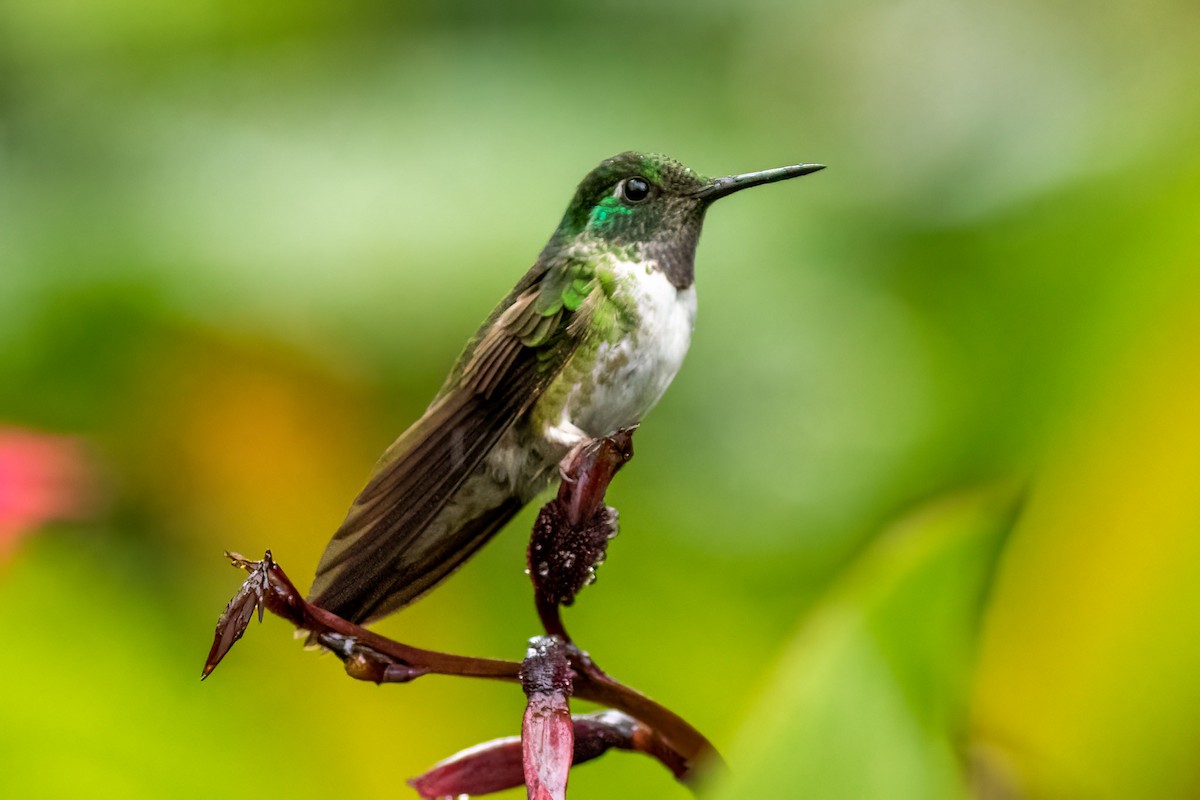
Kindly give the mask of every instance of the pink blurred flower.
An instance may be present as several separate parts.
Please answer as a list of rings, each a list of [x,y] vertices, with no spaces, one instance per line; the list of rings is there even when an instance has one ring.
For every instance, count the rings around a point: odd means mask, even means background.
[[[0,561],[12,553],[20,539],[51,521],[80,518],[87,515],[93,504],[93,490],[89,467],[80,442],[72,437],[48,434],[21,428],[0,428]]]

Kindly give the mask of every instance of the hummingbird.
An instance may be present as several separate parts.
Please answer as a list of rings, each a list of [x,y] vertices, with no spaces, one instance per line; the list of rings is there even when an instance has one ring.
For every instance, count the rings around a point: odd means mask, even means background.
[[[627,151],[603,161],[582,179],[559,225],[532,266],[471,338],[427,411],[386,450],[321,557],[309,598],[312,603],[356,623],[370,622],[410,604],[450,575],[559,475],[556,466],[585,442],[637,425],[662,396],[680,368],[691,341],[696,311],[694,257],[705,213],[713,202],[743,189],[814,173],[823,165],[801,164],[710,179],[665,156]]]

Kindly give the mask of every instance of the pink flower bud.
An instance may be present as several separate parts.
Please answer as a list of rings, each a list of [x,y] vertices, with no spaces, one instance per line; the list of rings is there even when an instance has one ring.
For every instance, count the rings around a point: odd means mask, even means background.
[[[524,781],[522,744],[520,737],[513,736],[490,741],[460,752],[437,764],[426,773],[407,782],[426,800],[463,795],[478,795],[499,791],[521,785]]]
[[[526,782],[522,738],[513,736],[493,740],[462,751],[436,765],[424,774],[407,782],[426,800],[463,795],[475,796],[513,788]],[[592,714],[578,715],[572,719],[573,735],[572,763],[578,764],[597,758],[611,748],[632,749],[632,734],[638,724],[624,713],[609,710]],[[557,760],[561,763],[561,739],[550,749],[557,749]],[[548,791],[547,783],[535,774],[535,779]],[[534,795],[530,797],[555,797],[551,794]]]

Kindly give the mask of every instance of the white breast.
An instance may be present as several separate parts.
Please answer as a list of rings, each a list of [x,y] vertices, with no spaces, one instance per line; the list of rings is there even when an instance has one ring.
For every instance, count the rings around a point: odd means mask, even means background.
[[[663,273],[644,264],[623,262],[616,266],[618,288],[612,299],[619,305],[628,307],[635,312],[637,323],[634,329],[614,342],[601,342],[589,385],[572,392],[565,409],[566,421],[591,437],[606,435],[620,428],[636,424],[660,399],[679,370],[690,343],[696,312],[695,284],[681,290],[672,285]]]

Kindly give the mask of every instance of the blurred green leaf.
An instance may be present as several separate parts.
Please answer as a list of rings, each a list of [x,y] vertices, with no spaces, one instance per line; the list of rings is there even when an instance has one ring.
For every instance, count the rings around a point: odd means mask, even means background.
[[[922,800],[965,797],[965,785],[957,752],[979,614],[998,551],[1011,522],[1015,502],[1012,489],[995,487],[933,501],[887,531],[862,557],[801,625],[760,693],[756,708],[742,727],[731,756],[732,771],[716,797],[803,797],[824,800],[883,797]]]
[[[1200,792],[1200,681],[1200,582],[1195,575],[1200,561],[1200,318],[1194,275],[1182,285],[1176,302],[1164,304],[1162,327],[1131,344],[1109,379],[1109,387],[1074,425],[1043,471],[1005,560],[987,620],[974,701],[974,727],[989,759],[981,765],[1036,798],[1193,798]]]

